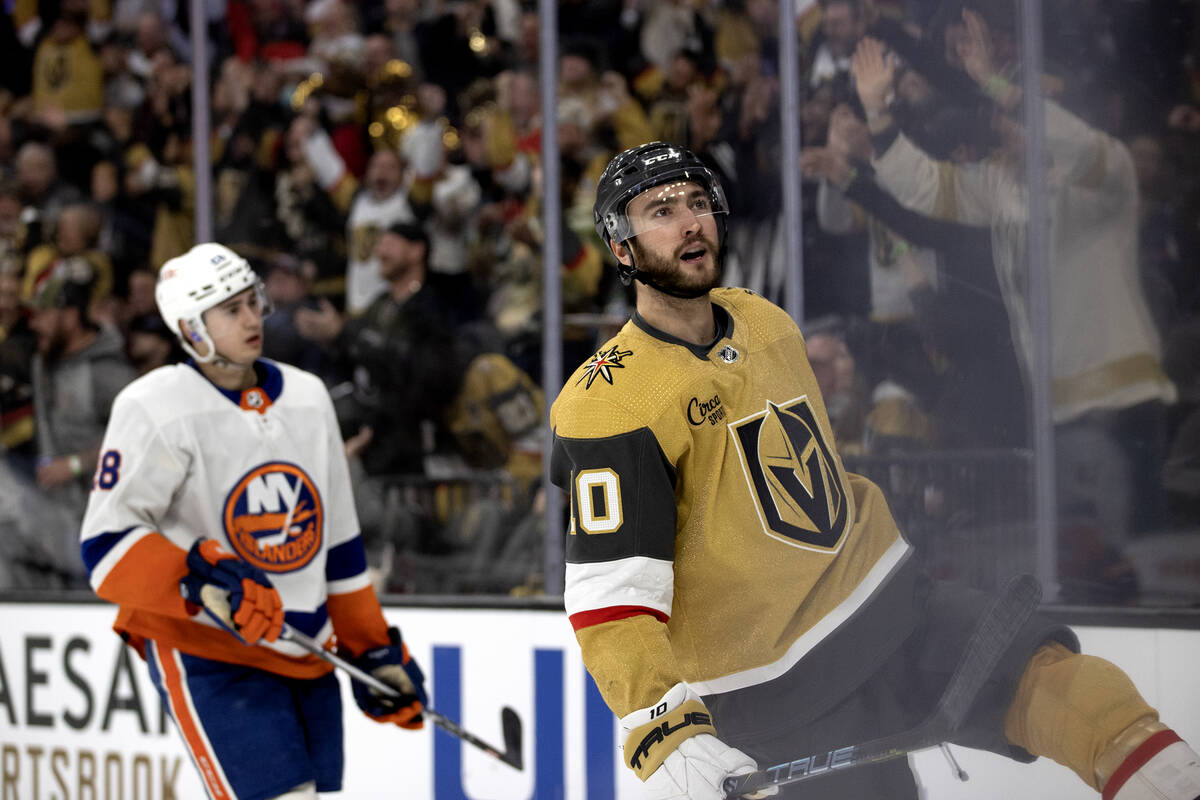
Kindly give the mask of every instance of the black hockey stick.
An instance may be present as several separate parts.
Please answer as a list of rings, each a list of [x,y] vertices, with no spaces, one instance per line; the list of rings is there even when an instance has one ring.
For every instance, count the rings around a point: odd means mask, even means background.
[[[932,714],[915,728],[856,745],[804,756],[760,771],[726,779],[723,785],[727,798],[736,798],[772,786],[782,786],[820,777],[838,771],[906,756],[910,752],[936,746],[950,738],[963,722],[979,691],[987,681],[1017,633],[1037,608],[1041,597],[1040,585],[1031,575],[1020,575],[1011,580],[982,616]]]
[[[502,731],[505,747],[501,750],[489,744],[432,708],[425,707],[422,713],[445,731],[485,752],[517,770],[523,770],[522,725],[519,715],[512,707],[504,706],[501,711]],[[401,695],[396,689],[324,648],[316,641],[285,623],[279,638],[290,641],[347,673],[354,679],[387,696],[396,697]]]

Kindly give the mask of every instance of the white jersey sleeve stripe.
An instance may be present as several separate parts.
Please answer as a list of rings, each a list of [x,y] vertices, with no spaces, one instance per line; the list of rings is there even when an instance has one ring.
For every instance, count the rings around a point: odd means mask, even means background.
[[[328,595],[336,595],[347,594],[364,588],[371,584],[370,576],[364,572],[350,578],[339,580],[332,580],[328,582],[327,591]]]
[[[589,611],[618,606],[635,606],[651,609],[665,616],[670,616],[673,598],[673,565],[671,561],[639,556],[610,561],[566,564],[564,602],[568,616]]]

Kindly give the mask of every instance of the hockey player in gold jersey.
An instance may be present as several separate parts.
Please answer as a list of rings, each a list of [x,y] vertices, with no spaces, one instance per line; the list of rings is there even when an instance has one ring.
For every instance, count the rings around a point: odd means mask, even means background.
[[[553,408],[552,479],[571,495],[564,600],[587,667],[623,727],[623,761],[644,781],[647,798],[722,798],[722,780],[807,753],[858,742],[911,727],[930,710],[989,597],[979,592],[930,580],[921,570],[876,485],[844,470],[800,331],[783,310],[748,290],[719,288],[728,204],[718,178],[688,151],[656,141],[625,151],[610,161],[598,184],[594,219],[626,285],[636,280],[636,310],[627,324],[569,377]],[[1072,631],[1035,615],[1011,644],[954,741],[1026,761],[1043,754],[1065,764],[1107,798],[1191,800],[1200,797],[1200,769],[1195,754],[1166,727],[1124,674],[1106,661],[1081,654]],[[808,788],[784,787],[786,797],[917,798],[914,779],[903,759],[834,773]]]

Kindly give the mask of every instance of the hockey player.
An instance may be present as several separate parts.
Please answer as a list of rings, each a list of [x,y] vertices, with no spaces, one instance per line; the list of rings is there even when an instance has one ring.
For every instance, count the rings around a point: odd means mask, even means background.
[[[219,244],[205,243],[163,264],[156,290],[157,308],[191,357],[187,363],[159,368],[129,384],[117,397],[101,450],[82,530],[82,555],[96,594],[120,606],[114,629],[142,655],[211,798],[316,800],[318,793],[339,790],[343,766],[340,693],[330,665],[279,637],[283,622],[320,641],[331,642],[362,668],[399,689],[403,697],[392,702],[355,684],[355,700],[370,717],[410,728],[421,728],[425,693],[422,674],[394,627],[389,629],[368,578],[343,448],[330,399],[320,380],[298,369],[261,359],[264,290],[247,261]]]
[[[721,799],[724,778],[913,727],[931,710],[987,600],[984,594],[926,578],[876,485],[843,469],[800,331],[783,310],[748,291],[719,287],[728,206],[718,178],[688,151],[656,141],[625,151],[611,161],[597,184],[596,230],[610,246],[625,284],[638,280],[633,319],[568,379],[553,408],[552,480],[571,494],[564,601],[587,667],[624,730],[623,761],[643,780],[647,798]],[[1080,654],[1072,631],[1035,616],[1012,642],[954,741],[1028,762],[1040,754],[1065,764],[1096,789],[1117,800],[1193,800],[1200,795],[1200,766],[1195,753],[1165,726],[1123,673],[1107,661]],[[903,758],[829,774],[816,783],[770,788],[786,796],[917,798],[914,779]]]

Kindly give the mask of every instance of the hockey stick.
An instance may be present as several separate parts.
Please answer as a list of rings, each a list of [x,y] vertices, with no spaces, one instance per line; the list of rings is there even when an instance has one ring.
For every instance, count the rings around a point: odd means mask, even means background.
[[[430,707],[425,707],[421,712],[445,731],[485,752],[517,770],[523,770],[522,736],[522,724],[520,718],[513,708],[506,706],[501,709],[501,722],[505,748],[501,750],[489,744]],[[393,687],[322,647],[318,642],[284,622],[280,637],[296,644],[378,692],[389,697],[397,697],[401,694]]]
[[[478,748],[518,770],[523,770],[522,725],[519,715],[510,707],[504,706],[501,711],[502,733],[506,748],[502,751],[474,735],[432,708],[424,707],[422,713],[450,734]],[[284,622],[278,637],[294,643],[385,696],[399,697],[401,692],[324,648],[315,640]],[[209,614],[230,630],[236,630],[230,610],[228,593],[213,584],[204,584],[200,590],[199,605]]]
[[[934,710],[928,718],[914,728],[863,743],[805,756],[745,775],[727,778],[723,785],[727,798],[736,798],[772,786],[788,785],[849,768],[877,763],[905,756],[910,752],[936,746],[947,740],[962,724],[978,693],[989,678],[1017,633],[1037,608],[1041,597],[1040,585],[1031,575],[1020,575],[1011,580],[982,616],[958,664]]]

